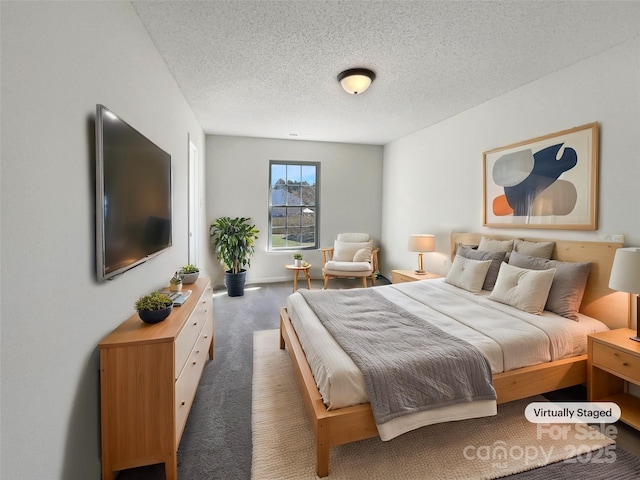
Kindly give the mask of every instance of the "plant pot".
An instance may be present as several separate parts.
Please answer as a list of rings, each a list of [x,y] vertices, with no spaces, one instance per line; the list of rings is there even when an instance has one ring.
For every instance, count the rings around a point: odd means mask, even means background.
[[[196,282],[196,281],[199,277],[199,272],[194,272],[192,273],[181,273],[180,276],[182,279],[182,283],[185,284],[192,284]]]
[[[138,314],[141,320],[147,323],[153,324],[158,323],[164,320],[168,317],[172,310],[172,304],[170,306],[160,310],[138,310]]]
[[[294,266],[297,267],[302,267],[302,260],[300,259],[294,259]]]
[[[178,284],[170,284],[170,291],[175,292],[181,292],[182,288],[182,283]]]
[[[233,297],[240,296],[244,296],[244,289],[246,278],[246,270],[242,269],[240,273],[231,273],[231,271],[225,271],[225,283],[227,290],[228,296]]]

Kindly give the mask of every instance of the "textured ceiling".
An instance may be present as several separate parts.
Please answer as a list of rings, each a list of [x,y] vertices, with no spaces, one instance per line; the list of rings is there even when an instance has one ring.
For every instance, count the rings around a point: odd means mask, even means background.
[[[309,1],[132,1],[135,9],[207,134],[213,134],[342,142],[380,145],[422,129],[627,40],[640,34],[640,1],[602,1]],[[362,66],[374,70],[378,77],[367,92],[353,97],[342,90],[335,77],[344,69]]]

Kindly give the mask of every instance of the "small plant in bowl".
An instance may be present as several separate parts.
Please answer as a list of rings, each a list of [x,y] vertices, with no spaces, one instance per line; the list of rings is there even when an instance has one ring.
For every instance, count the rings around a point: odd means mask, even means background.
[[[301,267],[302,265],[303,255],[300,253],[294,253],[293,256],[294,261],[294,265],[297,267]]]
[[[171,313],[173,302],[167,295],[159,291],[154,292],[140,297],[135,304],[135,308],[138,312],[139,317],[146,323],[157,323],[167,318],[167,316]]]
[[[189,264],[179,269],[179,273],[182,279],[182,284],[191,284],[195,283],[199,276],[199,268],[191,264]]]
[[[176,271],[172,278],[170,280],[170,291],[175,292],[180,292],[182,288],[183,281],[178,271]]]

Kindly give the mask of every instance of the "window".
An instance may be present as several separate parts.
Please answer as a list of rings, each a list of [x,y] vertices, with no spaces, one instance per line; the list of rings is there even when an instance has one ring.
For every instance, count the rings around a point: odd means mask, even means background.
[[[280,250],[310,248],[318,248],[318,230],[319,180],[320,164],[315,162],[302,162],[270,161],[269,224],[269,250]]]

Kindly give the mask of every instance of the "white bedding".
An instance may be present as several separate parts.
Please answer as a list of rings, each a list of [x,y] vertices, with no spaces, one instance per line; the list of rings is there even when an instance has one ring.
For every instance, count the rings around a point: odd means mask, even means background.
[[[586,334],[609,329],[600,321],[581,315],[579,323],[546,311],[541,315],[532,315],[509,306],[489,300],[482,294],[476,295],[448,284],[439,279],[434,279],[375,287],[377,291],[396,304],[448,332],[462,338],[478,348],[488,359],[494,374],[522,367],[565,358],[586,353]],[[288,297],[287,306],[289,314],[325,404],[329,410],[368,402],[364,380],[358,368],[322,325],[300,294],[296,293]],[[378,426],[380,437],[387,440],[412,429],[429,424],[495,414],[495,402],[473,402],[402,417]]]

